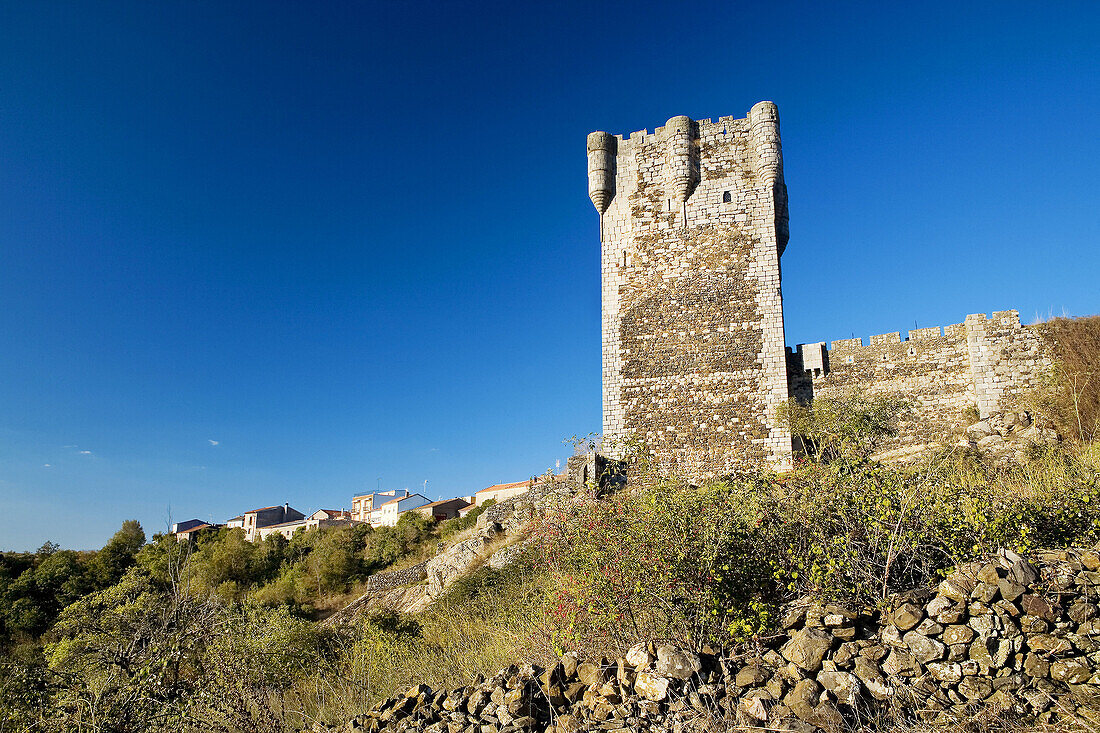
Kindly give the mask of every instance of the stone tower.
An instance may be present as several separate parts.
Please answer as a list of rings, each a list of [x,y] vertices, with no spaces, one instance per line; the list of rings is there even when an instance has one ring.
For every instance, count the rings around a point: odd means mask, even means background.
[[[780,280],[780,257],[788,241],[787,195],[784,183],[777,106],[769,101],[754,105],[746,119],[723,117],[716,122],[675,116],[651,134],[643,130],[624,137],[597,131],[587,136],[589,195],[599,214],[602,250],[603,431],[611,452],[629,440],[638,440],[651,450],[663,468],[688,478],[711,476],[766,461],[778,467],[789,465],[792,445],[789,431],[775,421],[776,406],[789,397]]]

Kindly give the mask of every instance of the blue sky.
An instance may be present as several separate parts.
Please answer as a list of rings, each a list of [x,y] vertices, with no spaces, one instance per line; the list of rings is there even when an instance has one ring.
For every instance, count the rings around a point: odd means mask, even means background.
[[[29,549],[49,539],[74,548],[98,547],[129,517],[158,532],[169,518],[223,519],[256,506],[288,502],[302,510],[348,506],[351,494],[380,486],[450,496],[543,471],[570,453],[564,438],[600,430],[598,219],[586,195],[585,135],[596,128],[622,134],[660,125],[671,116],[743,116],[755,101],[773,99],[780,106],[792,235],[782,263],[789,344],[960,322],[967,314],[1017,307],[1023,316],[1100,313],[1100,43],[1100,7],[1095,3],[691,3],[689,4],[260,2],[6,3],[0,6],[0,444],[0,549]]]

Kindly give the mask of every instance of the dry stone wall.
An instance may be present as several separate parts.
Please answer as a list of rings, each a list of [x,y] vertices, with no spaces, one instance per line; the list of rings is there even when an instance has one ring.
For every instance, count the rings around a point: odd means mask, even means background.
[[[421,684],[341,726],[343,731],[423,731],[427,733],[576,733],[580,731],[711,731],[741,728],[814,733],[896,721],[939,723],[971,720],[980,714],[1001,714],[1039,722],[1075,721],[1085,730],[1100,724],[1100,555],[1095,550],[1042,552],[1027,560],[1005,550],[986,561],[963,565],[937,587],[896,596],[882,609],[794,603],[783,617],[781,634],[760,646],[726,654],[699,654],[667,644],[638,644],[620,660],[585,660],[571,653],[549,667],[513,665],[487,680],[480,677],[458,689],[434,691]]]
[[[725,116],[716,121],[675,117],[653,132],[639,131],[625,137],[593,132],[588,139],[590,196],[601,216],[603,315],[604,437],[611,446],[635,439],[645,442],[665,469],[696,476],[712,475],[766,460],[780,467],[790,462],[791,436],[774,418],[776,406],[788,397],[779,260],[787,241],[786,189],[783,180],[777,108],[768,101],[755,105],[745,120]]]

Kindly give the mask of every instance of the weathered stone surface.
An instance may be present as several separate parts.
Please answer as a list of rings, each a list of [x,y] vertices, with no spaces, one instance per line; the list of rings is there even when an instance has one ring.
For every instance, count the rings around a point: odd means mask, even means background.
[[[969,563],[961,566],[944,579],[938,587],[938,593],[958,603],[965,604],[969,602],[971,594],[978,582],[976,575],[979,568],[975,563]]]
[[[803,679],[796,683],[793,689],[784,699],[785,705],[801,720],[812,724],[816,718],[816,710],[821,690],[819,685],[814,679]]]
[[[825,633],[809,629],[803,629],[792,634],[790,641],[782,648],[783,657],[804,670],[813,672],[820,669],[822,660],[831,647],[832,639]]]
[[[1083,659],[1073,658],[1071,659],[1063,659],[1055,661],[1050,665],[1050,677],[1061,682],[1072,684],[1079,684],[1087,681],[1091,676],[1091,671],[1089,666]]]
[[[960,664],[933,662],[927,665],[928,671],[937,680],[943,682],[959,682],[962,678],[962,668]]]
[[[891,651],[882,665],[882,669],[885,674],[892,676],[905,675],[913,673],[916,669],[916,661],[911,653],[896,648]]]
[[[699,656],[689,651],[679,649],[671,645],[663,644],[656,647],[657,659],[655,667],[658,673],[677,679],[688,679],[703,669]]]
[[[904,603],[892,611],[890,615],[890,622],[902,631],[906,631],[916,626],[921,620],[923,616],[923,610],[911,603]]]
[[[764,722],[768,716],[768,711],[763,701],[759,697],[747,696],[740,700],[740,708],[745,714],[754,720]]]
[[[1028,637],[1027,642],[1028,646],[1032,651],[1041,652],[1046,652],[1052,654],[1063,654],[1072,651],[1072,645],[1068,640],[1049,634],[1036,634]]]
[[[993,689],[992,684],[989,680],[976,676],[966,676],[958,683],[958,690],[961,695],[969,700],[981,700],[991,696]]]
[[[975,632],[969,626],[963,625],[952,625],[945,628],[943,632],[943,642],[949,645],[962,644],[968,643],[974,638]]]
[[[913,655],[915,659],[922,663],[926,663],[940,659],[944,656],[945,650],[944,644],[912,631],[906,633],[903,637],[904,642]]]
[[[1025,614],[1049,621],[1055,621],[1052,606],[1039,596],[1031,594],[1024,594],[1020,600],[1021,608]]]
[[[668,696],[669,682],[668,678],[646,672],[640,672],[637,676],[634,687],[636,692],[646,699],[657,702],[665,700]]]
[[[637,669],[642,669],[648,667],[654,660],[654,656],[649,652],[647,643],[640,643],[633,646],[628,650],[625,661],[633,667]]]
[[[818,674],[816,679],[821,686],[833,693],[839,702],[848,705],[855,705],[860,689],[859,679],[854,675],[846,672],[834,671],[823,671]]]
[[[761,685],[769,679],[770,675],[762,666],[753,664],[742,668],[736,675],[735,680],[735,684],[739,687],[756,687]]]

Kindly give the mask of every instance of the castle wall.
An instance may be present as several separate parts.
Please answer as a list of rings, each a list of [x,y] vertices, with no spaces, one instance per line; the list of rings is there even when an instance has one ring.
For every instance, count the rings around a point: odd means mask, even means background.
[[[885,447],[892,449],[918,448],[941,441],[955,428],[972,422],[975,407],[983,418],[994,412],[1016,408],[1023,392],[1034,386],[1049,364],[1038,330],[1021,326],[1018,313],[1013,310],[967,316],[965,323],[909,331],[905,341],[898,332],[872,336],[866,346],[861,338],[835,340],[828,349],[824,343],[800,345],[796,351],[789,353],[791,397],[805,402],[822,397],[835,397],[845,394],[893,394],[908,400],[912,407],[911,415],[899,425],[899,435]]]
[[[759,103],[747,118],[694,121],[679,116],[651,134],[641,130],[625,138],[596,132],[588,138],[590,195],[601,216],[603,307],[603,383],[604,435],[610,445],[633,439],[644,442],[664,469],[690,477],[718,474],[764,460],[780,466],[789,464],[792,443],[785,427],[775,424],[775,408],[789,396],[778,261],[787,240],[786,190],[783,182],[777,111],[772,103]]]

